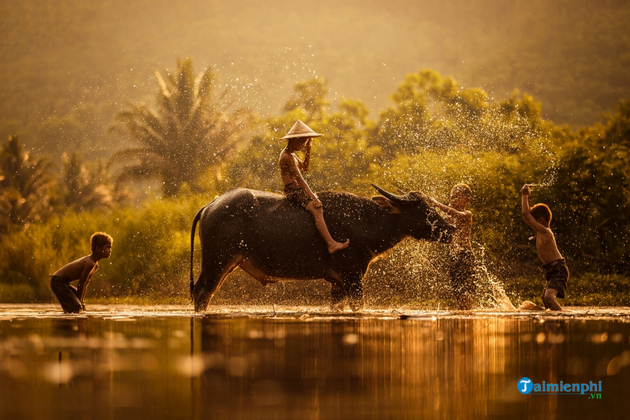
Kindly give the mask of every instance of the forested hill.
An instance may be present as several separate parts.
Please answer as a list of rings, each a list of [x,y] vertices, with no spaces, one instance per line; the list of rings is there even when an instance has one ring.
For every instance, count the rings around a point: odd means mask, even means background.
[[[52,127],[78,119],[82,135],[96,141],[123,103],[151,99],[156,86],[153,77],[154,70],[175,69],[177,58],[192,57],[197,69],[214,65],[222,83],[231,84],[245,104],[261,115],[278,112],[295,83],[318,76],[328,79],[332,99],[343,97],[361,100],[372,109],[372,118],[385,107],[391,94],[407,74],[429,68],[454,77],[462,86],[483,88],[495,99],[504,98],[516,89],[532,94],[543,106],[544,116],[556,123],[581,127],[599,120],[603,112],[612,110],[621,98],[630,98],[630,2],[623,0],[459,0],[444,2],[429,0],[359,0],[303,2],[284,0],[191,0],[182,2],[158,0],[101,0],[97,2],[78,0],[10,0],[0,2],[0,135],[19,133],[27,143],[47,135],[35,131],[52,118]]]

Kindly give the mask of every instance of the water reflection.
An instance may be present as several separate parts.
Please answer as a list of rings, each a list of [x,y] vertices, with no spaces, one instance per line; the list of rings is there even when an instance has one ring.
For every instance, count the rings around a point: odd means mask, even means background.
[[[201,317],[112,317],[0,319],[0,418],[65,418],[72,416],[95,418],[265,418],[282,419],[305,418],[473,418],[498,416],[562,418],[596,415],[620,419],[630,408],[627,397],[630,375],[630,324],[626,319],[538,319],[498,316],[445,318],[429,316],[405,320],[389,317],[237,317],[211,316]],[[523,377],[546,383],[603,381],[602,400],[589,400],[586,395],[524,395],[517,391],[517,381]]]

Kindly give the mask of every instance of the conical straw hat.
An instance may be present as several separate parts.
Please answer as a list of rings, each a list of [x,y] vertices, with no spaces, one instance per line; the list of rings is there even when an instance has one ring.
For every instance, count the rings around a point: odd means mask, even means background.
[[[300,138],[307,137],[319,137],[323,135],[318,133],[313,131],[313,130],[300,120],[297,120],[293,126],[285,136],[280,139]]]

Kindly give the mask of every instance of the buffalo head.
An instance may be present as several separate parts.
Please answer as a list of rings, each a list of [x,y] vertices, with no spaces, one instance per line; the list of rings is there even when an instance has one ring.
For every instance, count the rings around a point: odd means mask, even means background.
[[[386,191],[377,186],[372,183],[373,187],[384,197],[373,197],[373,200],[390,213],[398,215],[401,219],[401,224],[408,234],[417,239],[421,239],[446,243],[451,243],[455,227],[444,220],[429,203],[426,196],[422,193],[418,191],[413,191],[403,195],[396,195]]]

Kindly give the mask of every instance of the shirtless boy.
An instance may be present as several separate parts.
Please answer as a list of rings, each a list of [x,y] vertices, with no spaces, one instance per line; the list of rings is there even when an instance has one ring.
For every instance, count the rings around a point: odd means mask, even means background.
[[[536,232],[535,236],[538,255],[543,263],[543,267],[547,283],[543,291],[542,300],[545,308],[557,311],[562,310],[561,306],[555,301],[555,297],[564,298],[565,293],[569,276],[569,271],[565,261],[558,249],[553,232],[549,229],[552,213],[547,205],[541,203],[534,205],[530,210],[529,203],[529,197],[531,193],[530,185],[525,184],[521,190],[522,217],[526,224],[533,228]],[[523,306],[527,309],[533,309],[528,305],[524,305],[530,302],[525,302]]]
[[[312,138],[322,136],[322,134],[316,133],[299,119],[287,134],[281,139],[288,139],[288,144],[280,154],[279,163],[282,181],[284,186],[284,192],[288,200],[306,209],[313,215],[317,229],[325,241],[330,254],[349,247],[349,239],[342,243],[335,241],[330,234],[324,219],[322,205],[316,194],[312,192],[302,176],[300,170],[307,172],[309,168]],[[300,160],[294,153],[302,149],[306,144],[306,148],[304,161]]]
[[[450,249],[450,262],[449,273],[458,308],[462,310],[471,310],[475,304],[473,298],[476,288],[474,277],[475,260],[471,243],[472,213],[466,209],[472,198],[471,188],[465,184],[457,184],[451,189],[450,207],[442,204],[433,198],[430,199],[438,208],[444,212],[446,221],[456,227]]]
[[[92,253],[67,264],[55,272],[51,278],[51,289],[58,299],[65,313],[82,313],[85,309],[84,300],[89,282],[99,267],[98,260],[111,257],[113,238],[107,234],[102,232],[97,232],[91,236],[90,241]],[[80,280],[76,288],[69,283],[76,280]]]

